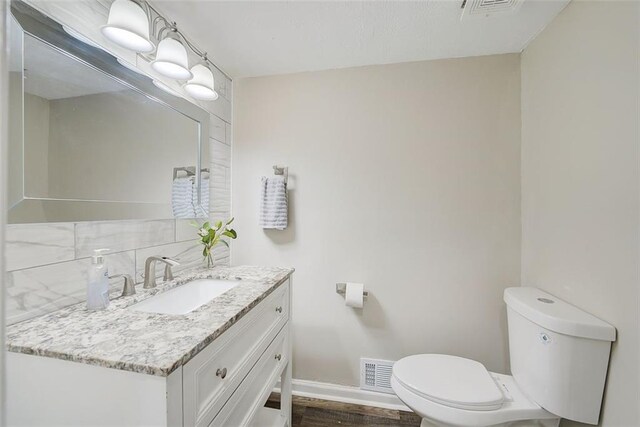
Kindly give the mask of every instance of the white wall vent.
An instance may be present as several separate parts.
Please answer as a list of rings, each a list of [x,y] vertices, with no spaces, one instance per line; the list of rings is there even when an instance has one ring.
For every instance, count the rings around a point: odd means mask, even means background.
[[[483,18],[499,15],[511,14],[516,12],[524,0],[464,0],[461,7],[462,7],[463,11],[461,19],[470,18]]]
[[[390,384],[392,373],[393,361],[381,360],[375,359],[361,358],[360,363],[360,388],[366,390],[388,393],[394,394]]]

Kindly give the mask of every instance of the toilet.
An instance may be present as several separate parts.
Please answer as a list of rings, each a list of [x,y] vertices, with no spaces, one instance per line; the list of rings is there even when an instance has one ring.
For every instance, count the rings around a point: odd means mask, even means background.
[[[456,356],[439,354],[422,354],[405,357],[394,364],[391,381],[392,389],[406,405],[423,418],[421,426],[480,427],[484,426],[511,427],[557,427],[563,418],[594,425],[598,423],[611,346],[616,336],[615,327],[541,290],[530,287],[513,287],[505,290],[504,297],[507,308],[510,359],[512,375],[489,372],[480,362]]]

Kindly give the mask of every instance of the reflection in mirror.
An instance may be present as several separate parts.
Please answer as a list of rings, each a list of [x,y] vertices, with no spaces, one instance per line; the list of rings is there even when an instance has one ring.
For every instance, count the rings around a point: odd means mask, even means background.
[[[146,95],[108,74],[89,65],[27,33],[22,33],[17,22],[13,22],[14,44],[11,49],[10,100],[11,105],[10,182],[9,222],[83,221],[88,220],[187,217],[206,216],[208,200],[208,175],[206,163],[202,162],[203,206],[199,206],[196,167],[201,158],[208,159],[207,143],[200,149],[200,123],[155,98]]]

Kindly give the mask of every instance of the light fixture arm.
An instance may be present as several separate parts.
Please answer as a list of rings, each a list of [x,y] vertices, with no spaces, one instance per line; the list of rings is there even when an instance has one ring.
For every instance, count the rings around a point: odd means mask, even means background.
[[[178,31],[176,23],[168,21],[167,19],[160,15],[153,19],[152,26],[152,33],[156,39],[158,41],[162,40],[164,32],[171,32],[179,34],[184,40],[184,36]],[[163,27],[158,30],[158,26],[161,21]]]
[[[189,48],[198,56],[202,58],[206,58],[206,52],[204,52],[200,50],[192,43],[181,33],[180,33],[183,39]]]
[[[186,42],[186,41],[182,33],[178,31],[175,21],[164,26],[159,30],[158,35],[158,41],[159,41],[166,37],[171,37],[177,39],[181,39]]]
[[[152,37],[159,41],[161,40],[165,32],[170,31],[177,35],[192,52],[203,60],[207,64],[217,70],[231,81],[231,77],[221,69],[207,57],[207,53],[201,50],[184,35],[177,27],[176,23],[168,20],[146,0],[132,0],[145,9],[150,20],[150,26]],[[163,26],[159,29],[157,28],[161,25]]]

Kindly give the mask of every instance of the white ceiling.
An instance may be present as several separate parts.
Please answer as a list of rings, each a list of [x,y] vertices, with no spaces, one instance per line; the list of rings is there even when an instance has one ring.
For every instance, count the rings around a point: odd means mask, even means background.
[[[569,0],[525,0],[516,13],[503,16],[460,20],[462,0],[381,1],[232,1],[154,0],[154,5],[171,19],[199,46],[208,51],[213,61],[233,77],[257,76],[377,64],[519,52],[568,4]]]

